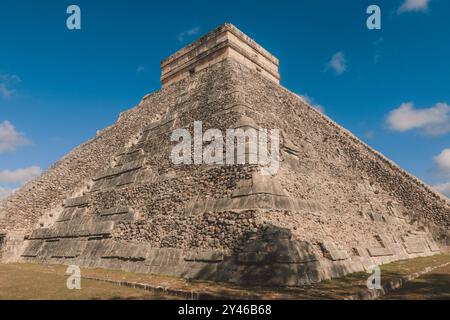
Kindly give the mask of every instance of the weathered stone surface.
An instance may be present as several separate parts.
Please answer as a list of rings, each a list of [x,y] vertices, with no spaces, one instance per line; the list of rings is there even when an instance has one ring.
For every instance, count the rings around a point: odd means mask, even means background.
[[[325,241],[321,243],[321,246],[325,256],[329,259],[336,261],[345,260],[349,258],[349,257],[348,253],[344,250],[340,250],[336,248],[335,244],[330,241]]]
[[[164,87],[182,80],[189,76],[223,60],[231,58],[236,60],[250,68],[256,70],[268,78],[278,83],[280,78],[278,71],[278,60],[255,42],[231,24],[224,24],[204,37],[184,48],[162,62],[162,72],[161,81]]]
[[[121,114],[116,123],[102,131],[59,161],[39,178],[31,182],[0,203],[0,233],[5,235],[0,250],[3,259],[22,258],[28,261],[74,263],[90,267],[118,268],[133,271],[254,284],[301,285],[364,270],[370,265],[438,253],[438,245],[450,245],[450,207],[448,201],[322,114],[317,112],[298,96],[281,87],[265,75],[271,62],[258,71],[253,61],[243,62],[233,54],[208,56],[211,43],[204,43],[206,51],[175,57],[164,65],[167,82],[165,88],[145,97],[138,106]],[[184,128],[193,133],[193,121],[203,121],[204,131],[213,128],[223,131],[237,127],[277,128],[281,130],[281,166],[274,176],[261,176],[261,165],[174,165],[169,157],[174,143],[169,140],[173,129]],[[201,67],[185,77],[183,66],[191,62]],[[404,234],[423,239],[418,241],[399,239]],[[19,232],[21,236],[13,238],[13,232]],[[331,243],[320,246],[328,238]]]
[[[439,252],[440,250],[439,246],[436,243],[432,237],[428,236],[426,239],[426,242],[429,248],[432,252]]]
[[[191,251],[185,254],[184,260],[187,261],[208,262],[220,262],[224,260],[224,256],[223,252],[219,251],[211,250],[194,250],[196,251]]]
[[[123,221],[132,221],[136,218],[136,214],[132,208],[128,207],[114,207],[116,208],[112,208],[105,210],[101,211],[99,214],[99,219],[102,220]]]
[[[139,160],[131,161],[119,166],[107,169],[97,174],[93,179],[95,181],[102,179],[109,178],[127,173],[131,171],[134,171],[139,169],[142,168],[143,164],[145,163],[145,159],[137,159]]]
[[[372,247],[367,249],[371,257],[389,256],[393,255],[393,253],[389,248],[377,247]]]
[[[96,222],[90,221],[82,221],[73,220],[68,222],[59,223],[53,228],[43,228],[34,230],[29,239],[51,239],[73,237],[85,237],[106,236],[110,235],[114,227],[114,221],[100,221]]]
[[[44,241],[42,240],[37,240],[35,241],[31,241],[27,246],[22,255],[24,257],[37,257],[44,243]]]
[[[86,196],[82,196],[80,197],[79,197],[68,199],[65,202],[65,207],[67,208],[76,207],[87,206],[89,202],[89,198]]]
[[[425,252],[427,247],[428,247],[426,242],[423,238],[419,237],[404,237],[403,239],[404,243],[403,243],[407,252],[410,254],[424,253]]]

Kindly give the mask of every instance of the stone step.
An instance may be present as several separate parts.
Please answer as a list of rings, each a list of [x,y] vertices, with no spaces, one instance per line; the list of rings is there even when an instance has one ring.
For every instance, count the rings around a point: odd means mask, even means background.
[[[81,197],[71,198],[66,200],[64,206],[67,208],[75,207],[88,206],[89,202],[89,200],[88,196],[79,196]]]

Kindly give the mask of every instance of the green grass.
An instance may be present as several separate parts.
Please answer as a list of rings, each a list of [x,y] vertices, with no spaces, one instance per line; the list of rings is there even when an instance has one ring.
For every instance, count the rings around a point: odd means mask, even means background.
[[[62,266],[41,265],[29,264],[0,264],[0,300],[88,300],[135,299],[164,299],[165,297],[153,294],[148,291],[118,286],[117,285],[82,279],[80,290],[69,290],[66,285],[67,277],[65,274],[66,267]]]
[[[155,286],[161,286],[182,291],[207,293],[219,297],[231,297],[238,299],[343,299],[349,295],[355,294],[362,290],[367,290],[366,283],[369,274],[364,272],[354,273],[341,278],[326,281],[302,288],[279,289],[262,287],[244,287],[226,283],[192,281],[171,277],[141,274],[115,270],[97,269],[82,269],[82,277],[94,277],[100,279],[143,283]],[[22,264],[0,264],[0,299],[169,299],[175,298],[154,294],[148,291],[120,286],[115,284],[92,280],[82,279],[81,284],[82,290],[68,290],[66,286],[67,277],[65,273],[67,267],[59,265]],[[410,283],[402,290],[390,294],[385,298],[402,299],[418,299],[437,298],[450,299],[450,266],[424,276],[417,280]],[[381,266],[382,284],[401,277],[423,270],[427,267],[434,267],[450,262],[450,255],[436,255],[436,256],[400,261]]]
[[[439,254],[439,255],[431,256],[393,262],[385,265],[380,266],[381,272],[381,285],[385,284],[395,279],[398,279],[416,272],[422,271],[428,267],[435,267],[450,262],[450,255]],[[360,272],[351,274],[344,277],[325,281],[311,287],[313,291],[322,292],[325,298],[338,299],[343,296],[355,294],[360,291],[367,290],[367,281],[369,274],[364,272]],[[437,286],[436,282],[428,283],[429,287]]]

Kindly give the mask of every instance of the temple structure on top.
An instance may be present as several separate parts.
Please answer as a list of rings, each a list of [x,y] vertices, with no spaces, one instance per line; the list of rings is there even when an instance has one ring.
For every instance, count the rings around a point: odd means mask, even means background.
[[[259,72],[266,77],[277,83],[280,83],[279,66],[279,60],[258,44],[230,23],[225,23],[201,38],[180,50],[161,62],[162,73],[161,78],[162,86],[166,87],[219,62],[231,58],[245,65],[251,69]]]

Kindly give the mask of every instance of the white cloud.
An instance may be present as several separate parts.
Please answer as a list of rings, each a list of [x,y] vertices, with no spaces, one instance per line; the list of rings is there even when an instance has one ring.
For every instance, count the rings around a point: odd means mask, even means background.
[[[333,55],[331,59],[327,64],[327,69],[331,68],[332,69],[339,75],[343,74],[347,69],[347,64],[345,56],[343,52],[339,51]]]
[[[28,144],[29,142],[22,133],[18,132],[12,124],[8,121],[4,121],[3,123],[0,123],[0,153],[11,151],[14,151],[20,146]]]
[[[42,171],[40,167],[36,166],[30,166],[32,167],[18,169],[12,171],[8,170],[0,171],[0,183],[24,183],[33,179],[41,175]]]
[[[197,35],[200,31],[200,27],[197,26],[190,29],[184,31],[178,34],[178,41],[183,43],[186,37],[191,37]]]
[[[436,166],[435,170],[437,175],[438,175],[440,180],[450,177],[450,149],[444,149],[440,154],[435,157],[434,158],[434,159]],[[449,197],[450,197],[450,182],[445,182],[447,183],[443,183],[435,185],[434,188],[439,192]]]
[[[449,183],[439,184],[434,186],[434,189],[443,194],[447,196],[448,197],[450,197],[450,181]]]
[[[404,103],[398,108],[391,111],[388,116],[387,121],[390,128],[395,131],[405,132],[406,131],[416,129],[420,130],[429,135],[442,135],[450,132],[450,106],[445,103],[438,103],[432,107],[421,109],[415,109],[413,103],[409,102],[410,103]]]
[[[401,7],[397,10],[399,14],[406,12],[419,11],[427,11],[429,3],[432,0],[405,0]]]
[[[439,172],[450,176],[450,149],[444,149],[438,156],[434,157],[434,160],[437,166],[437,168]]]
[[[16,190],[14,189],[0,187],[0,200],[4,198],[5,198],[11,194]]]

